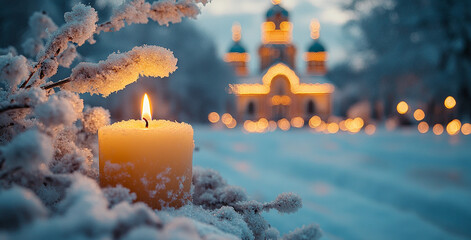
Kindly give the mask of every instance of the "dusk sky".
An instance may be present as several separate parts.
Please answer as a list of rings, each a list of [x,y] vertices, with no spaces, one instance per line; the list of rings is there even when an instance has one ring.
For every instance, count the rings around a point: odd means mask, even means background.
[[[251,56],[250,67],[252,71],[258,69],[258,61],[257,50],[261,42],[261,25],[264,20],[266,12],[272,4],[270,0],[214,0],[209,4],[202,8],[202,14],[197,18],[198,27],[204,30],[209,36],[213,38],[217,46],[221,56],[228,50],[232,43],[231,36],[231,27],[234,22],[240,22],[242,29],[242,43],[249,52]],[[341,9],[340,4],[344,1],[338,0],[327,1],[311,0],[285,0],[280,4],[290,12],[290,20],[293,24],[293,42],[298,47],[297,60],[297,65],[298,71],[304,69],[303,53],[308,47],[311,42],[309,25],[312,18],[317,18],[321,25],[320,39],[327,49],[329,53],[328,65],[332,66],[346,60],[347,54],[347,50],[351,42],[343,32],[342,26],[350,19],[349,14]]]

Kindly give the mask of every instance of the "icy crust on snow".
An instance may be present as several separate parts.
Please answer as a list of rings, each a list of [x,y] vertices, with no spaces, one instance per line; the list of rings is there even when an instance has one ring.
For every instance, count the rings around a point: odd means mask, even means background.
[[[136,81],[141,76],[162,77],[166,77],[177,69],[177,60],[171,51],[162,47],[145,45],[141,47],[134,47],[131,51],[124,53],[114,53],[108,56],[106,60],[95,63],[84,62],[80,63],[72,70],[71,81],[62,88],[79,93],[101,94],[105,97],[112,93],[123,89],[128,85]]]

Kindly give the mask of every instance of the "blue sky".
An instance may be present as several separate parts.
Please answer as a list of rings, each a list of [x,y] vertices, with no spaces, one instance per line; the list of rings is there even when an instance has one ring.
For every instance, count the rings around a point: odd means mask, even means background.
[[[326,47],[329,53],[329,58],[328,63],[331,67],[347,59],[348,48],[352,46],[352,41],[347,38],[343,31],[342,26],[351,18],[349,14],[341,9],[340,4],[345,1],[339,0],[285,0],[280,4],[290,12],[290,19],[293,24],[293,43],[298,47],[297,60],[297,66],[298,70],[303,70],[305,66],[302,59],[303,53],[308,47],[311,42],[309,26],[311,19],[316,18],[320,21],[321,27],[321,41]],[[202,13],[196,21],[197,25],[213,39],[217,45],[218,51],[221,56],[225,53],[232,43],[231,34],[231,27],[234,22],[239,22],[242,27],[242,42],[251,55],[250,69],[253,71],[258,69],[258,61],[257,50],[261,42],[261,35],[260,28],[267,10],[272,4],[270,0],[214,0],[206,6],[202,8]]]

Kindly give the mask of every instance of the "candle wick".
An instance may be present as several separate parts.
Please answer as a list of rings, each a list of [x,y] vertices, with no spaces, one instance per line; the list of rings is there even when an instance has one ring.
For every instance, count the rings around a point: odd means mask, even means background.
[[[148,120],[145,118],[142,119],[146,122],[146,123],[145,127],[148,128]]]

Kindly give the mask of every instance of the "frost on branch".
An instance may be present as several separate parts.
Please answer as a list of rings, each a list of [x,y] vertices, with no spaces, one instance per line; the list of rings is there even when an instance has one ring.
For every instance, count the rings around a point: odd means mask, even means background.
[[[292,213],[297,211],[302,205],[302,199],[297,195],[293,193],[284,193],[279,195],[274,201],[266,203],[261,203],[254,200],[249,200],[244,190],[237,187],[228,185],[216,171],[208,169],[197,168],[193,170],[193,184],[194,188],[193,197],[193,203],[209,210],[215,210],[225,206],[230,207],[243,217],[249,228],[252,232],[252,237],[242,239],[265,239],[276,235],[273,229],[270,229],[268,224],[260,214],[264,211],[268,211],[271,209],[275,209],[282,213]]]
[[[30,18],[28,22],[29,28],[30,37],[26,39],[22,46],[23,49],[26,54],[31,57],[35,57],[40,51],[44,49],[43,39],[48,39],[51,33],[57,30],[57,26],[49,16],[44,12],[35,12]]]
[[[57,57],[57,61],[59,65],[67,68],[70,67],[70,66],[74,60],[78,55],[76,48],[74,44],[69,43],[67,49],[65,50]]]
[[[179,23],[183,17],[195,18],[200,12],[199,8],[197,4],[201,3],[204,5],[208,3],[208,0],[162,0],[153,2],[152,4],[148,3],[144,0],[133,0],[126,2],[122,5],[114,12],[109,21],[98,26],[96,33],[98,34],[102,31],[106,32],[117,31],[124,27],[126,23],[129,25],[137,23],[143,24],[147,23],[149,18],[157,22],[161,25],[167,25],[170,23]]]
[[[288,234],[287,234],[283,236],[283,240],[317,240],[321,238],[322,237],[322,233],[318,225],[314,224],[310,224],[312,225],[304,226],[301,228],[296,229]]]
[[[98,18],[97,12],[92,7],[81,4],[77,4],[72,9],[72,11],[64,14],[65,24],[61,26],[58,30],[54,32],[47,42],[45,48],[38,56],[38,61],[42,61],[47,58],[56,57],[68,48],[68,42],[72,42],[81,45],[92,36],[95,31]]]
[[[15,137],[9,144],[0,147],[0,151],[5,161],[4,169],[9,170],[17,168],[25,170],[38,170],[41,164],[47,164],[52,159],[53,149],[51,139],[37,130],[32,129],[24,132]]]
[[[27,77],[29,73],[27,62],[26,58],[22,56],[13,56],[10,52],[9,54],[0,56],[0,80],[5,83],[8,88],[13,90],[16,89],[17,85]]]
[[[59,66],[59,63],[55,60],[57,59],[47,59],[45,60],[44,60],[41,66],[40,77],[42,79],[48,78],[56,74]]]
[[[34,193],[27,189],[20,187],[15,186],[10,189],[1,191],[0,192],[0,231],[9,230],[13,230],[18,228],[23,225],[26,225],[31,222],[37,219],[44,219],[47,215],[47,209],[43,206],[42,202],[38,199]]]
[[[293,213],[295,212],[302,207],[302,200],[297,194],[291,193],[282,193],[272,202],[265,204],[264,208],[273,208],[277,210],[281,213]]]
[[[177,69],[176,65],[177,61],[170,50],[161,47],[145,45],[141,47],[134,47],[131,51],[124,53],[113,53],[105,60],[98,63],[93,63],[83,62],[79,64],[72,70],[71,81],[62,88],[79,93],[101,94],[105,97],[112,93],[124,89],[127,85],[136,81],[141,76],[162,77],[166,77]]]
[[[176,23],[181,22],[182,18],[185,17],[196,18],[200,11],[196,3],[201,1],[185,0],[181,1],[171,0],[165,0],[161,1],[154,1],[151,7],[150,16],[149,16],[152,20],[156,21],[161,25],[167,25],[170,23]]]
[[[86,108],[84,112],[82,121],[84,130],[89,133],[95,134],[99,131],[97,130],[102,127],[110,124],[110,114],[108,110],[101,107],[94,107],[90,108]]]

